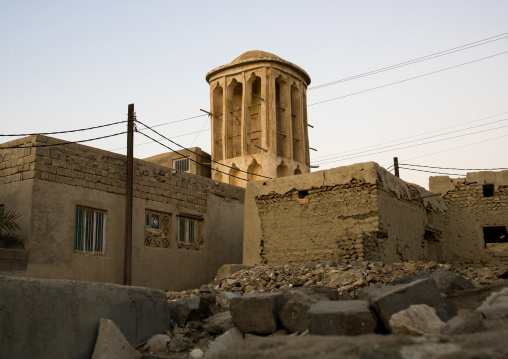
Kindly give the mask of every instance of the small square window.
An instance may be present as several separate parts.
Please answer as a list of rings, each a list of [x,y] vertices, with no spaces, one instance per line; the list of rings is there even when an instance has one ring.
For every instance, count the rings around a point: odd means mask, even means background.
[[[178,217],[178,232],[177,236],[179,245],[183,245],[187,246],[192,245],[196,245],[198,242],[198,228],[199,224],[198,220],[190,218],[186,218]]]
[[[493,197],[494,195],[494,185],[492,184],[485,184],[487,185],[483,185],[483,197]]]
[[[190,168],[190,162],[189,158],[185,158],[181,159],[175,160],[173,162],[173,167],[174,169],[186,172],[188,172]]]

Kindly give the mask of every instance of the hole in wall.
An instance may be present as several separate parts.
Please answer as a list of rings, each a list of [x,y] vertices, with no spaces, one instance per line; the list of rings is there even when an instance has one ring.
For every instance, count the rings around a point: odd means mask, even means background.
[[[308,196],[309,195],[308,190],[302,190],[298,191],[298,196],[301,200],[302,199]]]

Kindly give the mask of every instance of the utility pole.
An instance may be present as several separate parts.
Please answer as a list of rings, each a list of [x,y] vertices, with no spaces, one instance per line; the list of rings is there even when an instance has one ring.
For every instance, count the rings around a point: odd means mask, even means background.
[[[396,177],[400,177],[399,174],[399,170],[398,157],[394,157],[394,173]]]
[[[131,285],[132,271],[132,224],[133,202],[133,148],[134,126],[134,119],[135,115],[134,108],[134,104],[128,104],[128,120],[127,143],[126,183],[125,215],[125,232],[124,255],[124,285]]]

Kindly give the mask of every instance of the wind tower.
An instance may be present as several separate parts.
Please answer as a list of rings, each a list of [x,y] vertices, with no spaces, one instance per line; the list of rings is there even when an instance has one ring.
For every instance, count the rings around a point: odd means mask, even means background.
[[[274,178],[282,177],[309,172],[310,166],[307,115],[306,90],[311,81],[310,76],[301,68],[273,54],[261,51],[249,51],[234,59],[231,63],[219,67],[207,73],[206,79],[210,86],[211,138],[212,160],[220,163],[212,162],[212,168],[230,174],[231,176],[212,170],[212,176],[215,180],[245,187],[247,182],[239,179],[254,180],[265,179],[259,175]]]

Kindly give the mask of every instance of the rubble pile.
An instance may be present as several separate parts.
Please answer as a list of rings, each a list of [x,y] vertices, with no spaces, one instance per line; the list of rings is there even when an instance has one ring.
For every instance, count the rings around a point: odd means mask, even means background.
[[[493,284],[505,278],[508,272],[508,268],[493,267],[458,269],[449,264],[440,264],[433,262],[405,262],[388,265],[378,262],[367,262],[357,263],[353,261],[349,264],[333,263],[315,264],[311,262],[301,266],[286,265],[282,266],[261,266],[239,271],[223,278],[217,278],[207,286],[218,292],[230,292],[244,294],[252,291],[263,292],[277,292],[289,288],[303,286],[324,286],[336,289],[341,297],[356,298],[360,289],[369,286],[395,284],[407,282],[417,277],[428,277],[434,271],[440,268],[451,271],[467,279],[475,286]],[[166,292],[169,301],[200,295],[199,288],[180,292]]]
[[[420,353],[425,352],[427,358],[440,358],[444,353],[461,359],[466,352],[471,357],[508,357],[508,345],[498,339],[508,336],[508,267],[492,267],[459,269],[447,264],[416,262],[395,263],[390,265],[376,262],[315,264],[310,262],[301,266],[267,266],[251,267],[239,265],[223,266],[214,281],[195,290],[166,293],[171,309],[172,330],[158,336],[159,345],[148,343],[141,350],[144,358],[229,358],[240,359],[266,357],[295,358],[320,357],[325,353],[331,357],[363,358],[374,356],[372,344],[387,357],[421,358]]]

